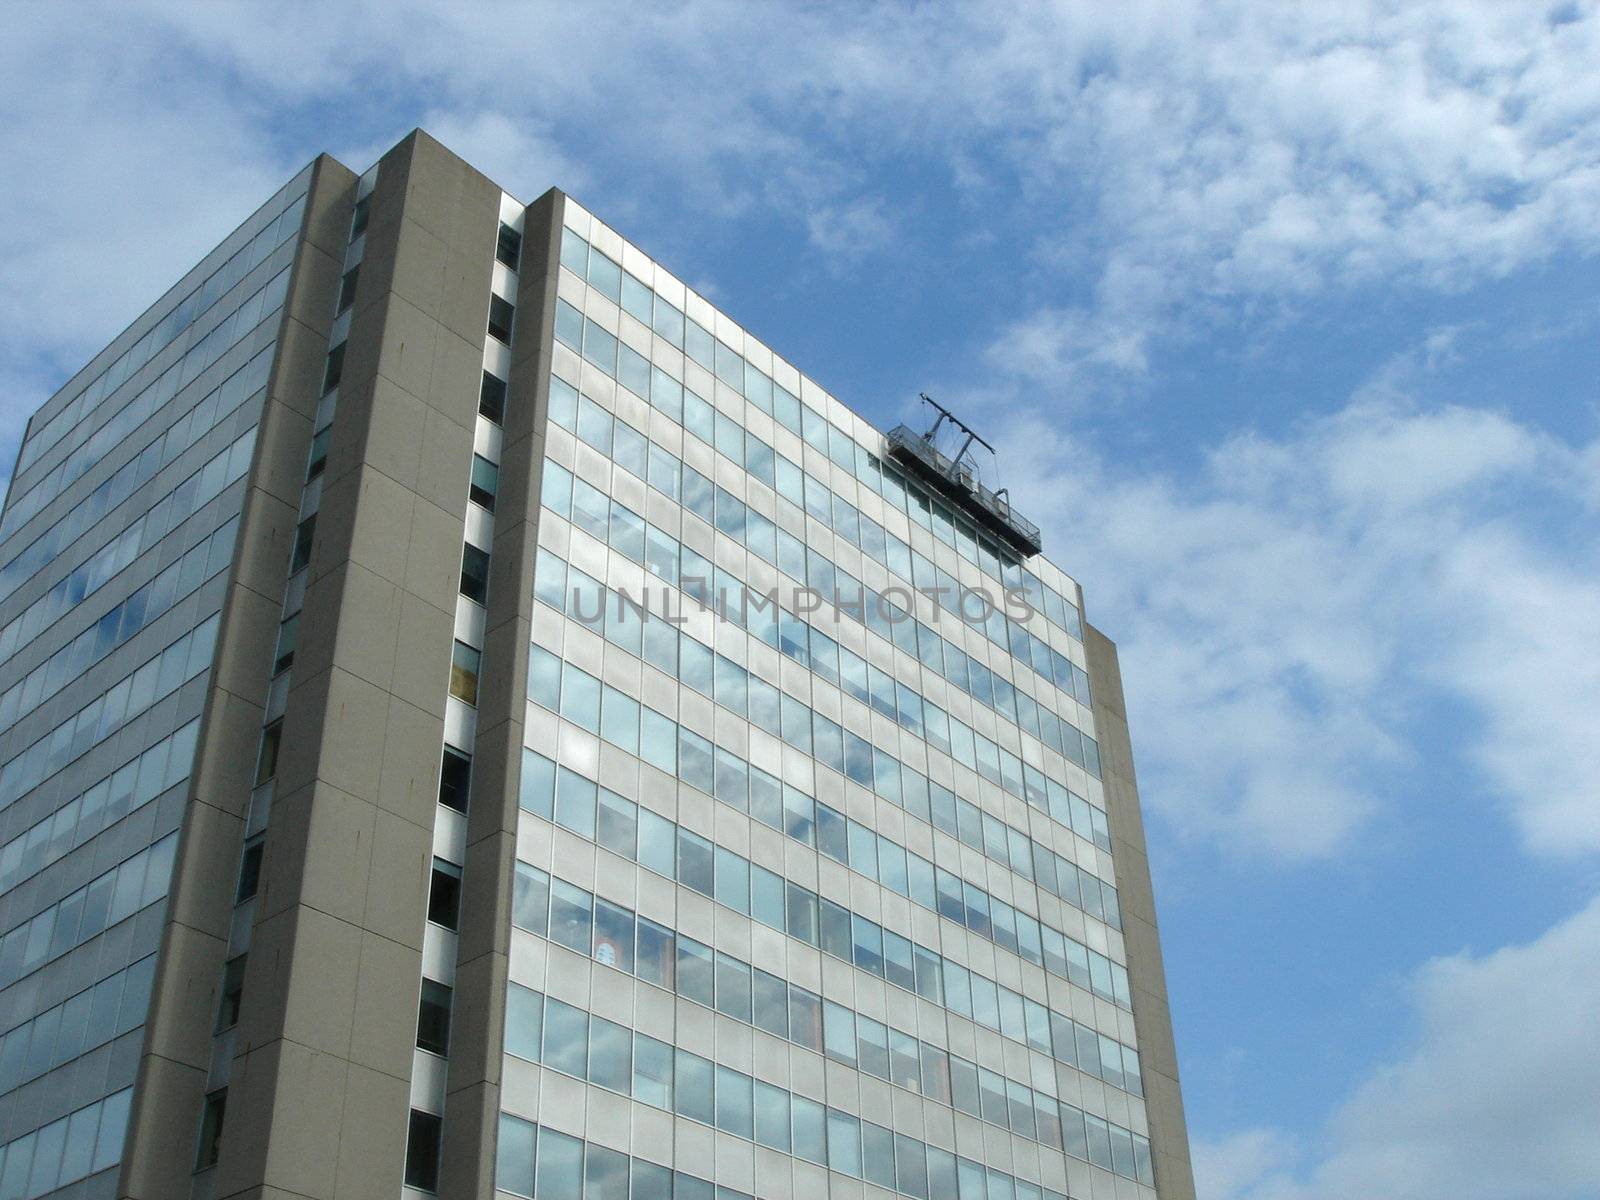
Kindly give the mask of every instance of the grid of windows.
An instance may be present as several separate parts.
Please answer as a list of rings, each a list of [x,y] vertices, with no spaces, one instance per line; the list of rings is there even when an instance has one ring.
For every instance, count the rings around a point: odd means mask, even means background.
[[[176,366],[177,380],[192,379],[203,369],[198,360],[221,353],[202,339],[158,377],[136,390],[123,385],[137,380],[141,369],[190,329],[206,322],[212,309],[240,280],[299,232],[309,177],[303,176],[290,183],[238,230],[216,254],[241,237],[250,238],[181,299],[173,302],[161,321],[91,379],[36,430],[31,421],[15,471],[20,477],[47,452],[64,441],[70,450],[50,476],[45,476],[8,499],[4,521],[0,521],[0,538],[9,536],[16,528],[114,449],[169,399],[178,384],[166,378]],[[232,320],[230,334],[242,335],[242,320]],[[259,313],[267,313],[277,306],[262,301]],[[201,349],[192,366],[187,357]],[[234,311],[253,301],[254,296],[242,302]]]
[[[814,630],[760,590],[749,587],[693,549],[556,463],[545,461],[541,497],[543,507],[669,584],[681,584],[695,605],[741,627],[761,641],[838,683],[837,640]],[[914,718],[915,732],[942,753],[949,754],[1010,793],[1040,806],[1047,793],[1047,773],[937,705],[922,701]],[[1100,770],[1095,740],[1070,723],[1053,718],[1043,743],[1096,778]],[[879,615],[889,631],[918,630],[915,621],[889,619],[877,604],[863,602],[864,611]],[[603,596],[594,596],[590,605],[579,603],[575,614],[590,622],[604,619]],[[931,661],[944,661],[942,644],[931,639],[919,656]],[[674,616],[689,610],[679,599]],[[825,594],[833,594],[833,586],[817,587]]]
[[[17,1200],[33,1200],[114,1165],[119,1161],[131,1105],[132,1089],[128,1087],[0,1147],[0,1195]]]
[[[734,1133],[763,1146],[920,1200],[1067,1200],[1063,1194],[903,1134],[898,1134],[844,1112],[769,1087],[757,1079],[750,1098],[749,1133]],[[500,1116],[496,1187],[516,1195],[551,1200],[626,1200],[750,1200],[747,1193],[527,1121],[503,1112]],[[744,1087],[738,1076],[719,1070],[703,1084],[733,1094],[722,1116],[731,1121],[743,1119]],[[1135,1178],[1136,1164],[1127,1174]]]
[[[776,687],[701,644],[694,635],[612,591],[546,549],[539,550],[535,590],[538,598],[625,650],[771,733],[811,753],[816,735],[815,718]],[[1115,886],[1079,873],[1075,866],[1030,840],[1025,832],[1006,825],[930,780],[928,802],[922,802],[920,775],[902,774],[903,806],[925,821],[932,820],[992,860],[1046,887],[1053,895],[1120,929]],[[807,639],[786,639],[786,656],[813,667],[828,683],[911,732],[926,736],[926,707],[917,693],[814,628]],[[1045,777],[1042,786],[1045,796],[1042,806],[1059,823],[1106,852],[1112,849],[1107,815],[1068,788]],[[938,747],[949,740],[937,736],[931,740]],[[786,737],[784,717],[792,717]]]
[[[585,398],[581,402],[602,416],[604,437],[579,421],[575,428],[579,440],[595,446],[623,468],[802,585],[815,589],[826,607],[851,618],[981,704],[1078,765],[1098,773],[1096,741],[915,615],[911,608],[891,594],[898,588],[873,589],[758,511],[619,420],[613,436],[611,415]],[[573,480],[571,515],[597,538],[643,536],[646,566],[654,573],[704,598],[712,591],[723,602],[758,607],[771,602],[757,590],[712,574],[706,565],[673,550],[674,538],[620,505],[609,505],[582,479]],[[847,506],[850,518],[836,517],[836,527],[844,541],[886,567],[899,556],[906,560],[898,569],[909,579],[914,574],[940,602],[942,612],[982,629],[997,646],[1008,630],[996,602],[982,589],[965,588],[902,546],[899,553],[878,524]],[[1061,653],[1044,649],[1036,661],[1035,672],[1086,707],[1091,703],[1087,675]],[[794,483],[773,485],[777,495],[791,500],[797,514],[802,505],[797,467]],[[561,424],[558,381],[552,380],[552,418]],[[565,500],[565,482],[559,474],[550,486]],[[609,529],[611,518],[625,523],[622,530]],[[624,451],[624,441],[640,440]]]
[[[739,333],[692,295],[676,306],[628,269],[613,235],[596,231],[596,245],[565,227],[555,309],[548,456],[543,463],[521,790],[523,858],[515,869],[512,925],[537,937],[514,939],[512,973],[555,994],[509,986],[505,1052],[764,1147],[921,1200],[1055,1196],[1006,1172],[1012,1158],[971,1162],[900,1130],[901,1090],[1034,1146],[1059,1188],[1063,1156],[1142,1188],[1154,1183],[1134,1029],[1097,747],[1076,605],[880,456],[876,443],[779,368],[771,375],[736,349]],[[506,1115],[502,1118],[499,1186],[522,1195],[695,1195],[696,1180]],[[709,1024],[681,1001],[784,1042],[829,1071],[791,1089],[751,1068],[749,1038]],[[623,1024],[629,1000],[573,1007],[586,993],[565,950],[666,991],[678,1007],[633,984],[638,1028]],[[607,852],[591,858],[572,834]]]
[[[0,893],[51,865],[104,830],[189,777],[200,723],[198,717],[143,751],[66,803],[0,848]]]
[[[1142,1080],[1136,1051],[897,934],[649,810],[524,749],[521,805],[524,809],[740,913],[970,1019],[1135,1094],[1142,1094]],[[861,853],[876,854],[880,846],[893,844],[857,824],[849,837]],[[926,890],[875,880],[934,912],[932,876]],[[1080,947],[1069,978],[1087,989],[1105,977],[1091,972]],[[958,915],[951,918],[974,932],[975,913],[964,923]],[[785,801],[805,798],[790,789]],[[948,871],[943,879],[960,884]]]
[[[743,811],[762,810],[776,827],[787,823],[773,809],[778,782],[748,763],[737,750],[711,741],[534,644],[529,651],[529,698],[612,744],[639,755],[651,765]],[[960,880],[961,922],[1005,948],[1124,1007],[1131,1007],[1131,991],[1123,965]],[[933,793],[940,788],[840,725],[784,695],[775,711],[794,715],[787,730],[782,715],[772,733],[790,745],[814,755],[819,763],[930,821]],[[954,900],[940,893],[938,874],[927,861],[904,862],[904,878],[889,865],[895,888],[933,911],[945,913]],[[870,856],[864,846],[857,859],[865,867]]]
[[[77,499],[70,511],[22,553],[32,556],[32,570],[25,572],[20,563],[14,571],[8,564],[9,576],[0,571],[0,592],[9,595],[16,585],[45,568],[69,547],[77,546],[77,536],[131,497],[140,488],[248,402],[258,405],[260,389],[265,385],[275,348],[268,347],[198,400],[140,452],[85,496]],[[18,643],[11,623],[0,637],[0,655],[9,654]]]
[[[898,585],[876,592],[710,479],[612,415],[557,376],[551,376],[551,420],[767,561],[828,597],[840,597],[839,609],[1004,714],[1010,698],[990,699],[984,687],[966,685],[965,667],[945,669],[943,659],[947,645],[965,662],[971,657],[913,616],[908,606],[913,594]],[[887,529],[692,393],[684,392],[682,407],[672,406],[668,412],[684,429],[810,518],[835,531],[842,539],[934,603],[940,611],[982,632],[990,642],[1054,687],[1088,705],[1090,701],[1087,673],[1006,615],[1020,601],[995,589],[969,588]],[[896,588],[907,596],[903,602],[889,593]]]
[[[562,230],[561,265],[682,354],[844,470],[851,473],[988,575],[1025,589],[1048,620],[1081,641],[1083,625],[1075,607],[938,501],[907,483],[827,418],[748,361],[743,356],[589,243],[567,225]],[[653,398],[650,382],[657,373],[674,382],[645,357],[591,321],[571,305],[559,300],[555,321],[556,337],[641,397]],[[596,345],[586,344],[592,327]]]
[[[170,834],[10,930],[0,940],[0,987],[6,987],[166,895],[178,837]]]
[[[149,707],[209,667],[217,633],[218,616],[214,613],[70,716],[10,759],[0,771],[0,810],[5,808],[69,763],[108,738]],[[209,551],[200,561],[210,566]]]
[[[156,958],[152,954],[45,1010],[0,1036],[0,1092],[6,1092],[142,1025],[148,1008]]]
[[[887,1059],[874,1063],[874,1046],[886,1045],[893,1034],[915,1041],[919,1064],[926,1046],[938,1047],[833,1003],[791,983],[786,995],[775,988],[776,978],[730,955],[521,862],[517,864],[513,925],[709,1008],[864,1072],[896,1082]],[[1018,1011],[1010,1005],[996,1022],[996,1031],[1089,1072],[1094,1062],[1121,1087],[1119,1055],[1125,1048],[1058,1014],[1046,1014],[1048,1020],[1027,1022],[1039,1009]],[[959,1056],[948,1062],[949,1081],[933,1074],[927,1094],[966,1112],[967,1080],[992,1077],[1003,1093],[1016,1093],[1031,1108],[1051,1109],[1055,1099],[994,1072],[969,1077]],[[1023,1129],[980,1108],[971,1113],[1002,1127]],[[514,1045],[508,1017],[507,1047]],[[1052,1052],[1051,1039],[1062,1049]]]
[[[820,1143],[803,1135],[795,1109],[814,1117],[822,1107],[812,1099],[765,1082],[513,982],[508,993],[506,1052],[786,1153]],[[893,1040],[894,1031],[830,1002],[824,1006],[823,1046],[829,1059],[937,1100],[989,1124],[1140,1182],[1152,1183],[1148,1139],[1056,1099],[915,1039]],[[698,981],[680,983],[678,993],[710,1007],[714,971],[708,951],[702,966],[680,959],[677,972],[698,974]],[[749,1013],[729,1012],[723,994],[726,970],[719,954],[715,970],[718,1011],[749,1023]],[[769,1024],[786,1013],[780,992],[759,1028],[785,1036]],[[793,1038],[799,1044],[817,1031],[810,1025]],[[894,1175],[872,1180],[894,1188]],[[791,987],[791,1007],[805,993]],[[882,1135],[882,1127],[862,1122]],[[783,982],[766,976],[778,988]]]

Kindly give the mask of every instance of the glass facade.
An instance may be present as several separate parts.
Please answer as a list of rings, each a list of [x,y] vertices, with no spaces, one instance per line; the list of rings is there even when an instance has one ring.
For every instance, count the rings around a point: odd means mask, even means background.
[[[954,505],[905,478],[884,455],[884,438],[567,200],[557,280],[522,763],[497,1186],[513,1196],[715,1197],[827,1195],[831,1179],[926,1200],[1155,1194],[1144,1089],[1075,584],[1041,558],[1020,561]]]
[[[25,437],[0,524],[0,1152],[0,1196],[22,1200],[73,1187],[72,1195],[109,1195],[122,1151],[180,824],[255,436],[310,179],[309,169],[283,188],[35,415]]]

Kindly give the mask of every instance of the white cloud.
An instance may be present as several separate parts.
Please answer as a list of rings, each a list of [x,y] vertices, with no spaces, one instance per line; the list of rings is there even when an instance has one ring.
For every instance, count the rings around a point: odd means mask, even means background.
[[[956,185],[974,225],[1014,228],[1037,245],[1036,272],[1018,275],[1019,295],[1041,293],[1040,318],[1001,314],[1027,343],[1017,360],[1049,379],[1140,377],[1159,337],[1354,281],[1380,279],[1448,286],[1600,244],[1600,14],[1594,0],[1565,6],[1503,0],[1282,5],[1230,0],[1093,5],[1017,0],[1003,16],[975,0],[938,11],[884,5],[847,20],[827,10],[691,0],[658,10],[616,3],[519,9],[428,0],[338,5],[146,3],[114,6],[37,6],[11,13],[0,62],[7,113],[0,197],[8,272],[0,294],[9,370],[33,369],[32,354],[67,363],[100,342],[286,174],[325,146],[368,153],[413,123],[427,122],[530,195],[555,182],[651,233],[664,199],[713,221],[776,216],[829,252],[879,243],[901,211],[909,166]],[[1066,300],[1054,292],[1059,274],[1090,284],[1088,295]],[[80,277],[97,279],[96,304],[71,302]]]
[[[1122,651],[1146,803],[1188,836],[1282,860],[1324,856],[1352,847],[1352,836],[1371,822],[1402,820],[1406,798],[1429,794],[1410,773],[1439,754],[1459,755],[1533,850],[1573,854],[1600,851],[1600,750],[1592,733],[1600,702],[1600,663],[1573,648],[1600,644],[1600,543],[1592,524],[1592,446],[1570,446],[1499,413],[1405,399],[1417,368],[1395,366],[1338,412],[1275,439],[1245,430],[1204,450],[1198,473],[1182,479],[1135,464],[1110,463],[1033,409],[1000,442],[1015,495],[1046,515],[1047,540],[1085,583],[1090,620],[1104,612]],[[1441,337],[1428,335],[1417,361],[1440,354]],[[1442,735],[1440,711],[1452,711],[1459,728]]]
[[[828,257],[831,263],[838,264],[843,260],[852,260],[891,245],[895,234],[895,226],[881,202],[872,198],[859,198],[845,203],[824,205],[809,215],[806,221],[807,233],[812,245]]]
[[[1205,1200],[1337,1200],[1352,1196],[1380,1196],[1390,1200],[1589,1200],[1600,1193],[1600,1040],[1593,1036],[1594,1014],[1600,1010],[1600,897],[1530,942],[1479,955],[1465,952],[1433,960],[1412,974],[1408,988],[1417,1034],[1395,1060],[1372,1071],[1342,1104],[1316,1142],[1296,1142],[1277,1130],[1255,1129],[1194,1146],[1198,1191]]]

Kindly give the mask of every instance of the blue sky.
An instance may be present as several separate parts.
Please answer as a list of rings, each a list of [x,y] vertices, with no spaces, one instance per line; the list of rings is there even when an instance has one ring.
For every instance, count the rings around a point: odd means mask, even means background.
[[[528,9],[404,0],[382,6],[90,4],[13,8],[0,44],[0,453],[7,461],[27,413],[286,177],[321,149],[358,168],[419,124],[526,200],[560,185],[847,402],[887,427],[927,390],[991,432],[1018,506],[1044,524],[1050,554],[1085,585],[1089,616],[1120,643],[1153,854],[1190,1124],[1205,1200],[1600,1198],[1600,287],[1600,7],[1590,2],[974,4],[774,7],[689,0],[631,11],[602,4]]]

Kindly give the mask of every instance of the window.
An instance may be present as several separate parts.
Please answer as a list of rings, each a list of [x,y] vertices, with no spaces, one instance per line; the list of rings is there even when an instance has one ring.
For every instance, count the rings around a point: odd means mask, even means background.
[[[294,660],[300,614],[296,613],[281,623],[275,653],[273,676],[280,674],[291,666]]]
[[[481,656],[479,651],[457,640],[454,644],[450,681],[450,695],[470,705],[476,705],[478,696],[478,681]]]
[[[443,752],[438,800],[441,805],[463,814],[467,811],[471,771],[471,756],[447,745]]]
[[[469,495],[471,500],[490,512],[494,512],[498,481],[498,467],[483,457],[474,454],[469,489]]]
[[[204,1101],[199,1144],[196,1157],[195,1170],[203,1170],[213,1167],[217,1163],[226,1105],[227,1088],[223,1088],[206,1096]]]
[[[360,270],[359,263],[344,274],[342,278],[336,313],[341,314],[351,307],[353,303]]]
[[[627,1095],[631,1090],[633,1033],[630,1029],[595,1016],[590,1022],[588,1080],[597,1085]]]
[[[281,741],[282,723],[281,718],[264,728],[262,732],[255,781],[255,786],[259,786],[275,776]]]
[[[488,553],[469,543],[463,545],[463,551],[459,590],[462,595],[480,604],[486,604],[490,557]]]
[[[507,382],[484,370],[481,383],[479,413],[496,424],[502,424],[507,394]]]
[[[538,1134],[536,1160],[537,1172],[533,1191],[536,1195],[554,1200],[577,1200],[582,1190],[582,1164],[584,1144],[581,1140],[560,1133],[547,1127],[541,1127]]]
[[[214,1032],[221,1032],[237,1024],[241,1001],[247,955],[239,955],[225,963],[219,1010]]]
[[[498,340],[509,345],[514,317],[514,306],[500,296],[491,296],[488,321],[488,333]]]
[[[534,1177],[534,1150],[535,1126],[503,1112],[500,1115],[496,1159],[496,1188],[520,1196],[531,1196]]]
[[[368,222],[371,197],[370,193],[360,198],[354,205],[350,238],[353,241],[365,231]]]
[[[543,1017],[543,996],[529,989],[511,982],[507,992],[507,1011],[505,1023],[505,1052],[536,1062],[540,1060]]]
[[[589,1197],[622,1197],[627,1193],[630,1156],[597,1144],[590,1144],[585,1151],[584,1176],[584,1196]]]
[[[410,1113],[404,1173],[404,1185],[432,1192],[437,1190],[439,1176],[440,1138],[442,1123],[438,1115],[412,1109]]]
[[[316,514],[312,514],[298,525],[291,557],[290,571],[291,575],[306,567],[309,562],[316,522]]]
[[[315,434],[311,442],[307,472],[308,481],[320,475],[325,468],[328,446],[331,435],[331,424],[324,427]]]
[[[552,940],[586,957],[592,955],[592,897],[590,893],[559,880],[553,880],[551,888],[549,936]]]
[[[433,861],[428,906],[428,920],[450,930],[457,930],[459,918],[461,881],[461,868],[436,857]]]
[[[642,1034],[635,1034],[634,1039],[632,1094],[635,1099],[662,1108],[671,1108],[673,1085],[673,1052],[671,1046]]]
[[[503,222],[499,225],[496,253],[497,260],[513,271],[517,271],[519,266],[522,235]]]
[[[345,353],[346,343],[341,342],[338,346],[332,348],[328,354],[325,367],[325,374],[322,389],[322,395],[330,392],[338,386],[342,376],[342,370]]]
[[[449,1033],[453,993],[450,987],[432,980],[424,979],[421,986],[416,1041],[417,1048],[439,1055],[447,1055],[449,1047]]]
[[[547,997],[544,1022],[544,1040],[542,1061],[551,1068],[580,1079],[585,1078],[588,1053],[589,1027],[589,1015],[582,1010]]]
[[[259,834],[245,843],[241,860],[236,897],[236,903],[241,903],[255,896],[258,889],[264,846],[264,835]]]

